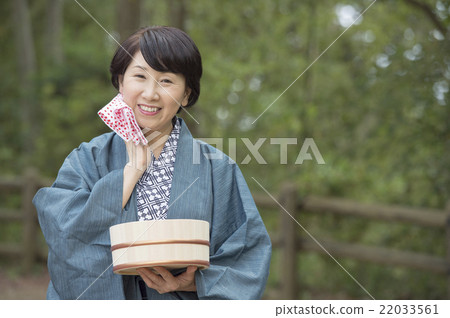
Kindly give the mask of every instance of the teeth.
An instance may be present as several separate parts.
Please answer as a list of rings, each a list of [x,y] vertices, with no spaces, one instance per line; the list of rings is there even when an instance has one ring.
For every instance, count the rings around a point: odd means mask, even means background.
[[[151,112],[155,112],[159,110],[159,108],[155,107],[149,107],[142,105],[139,106],[145,111]]]

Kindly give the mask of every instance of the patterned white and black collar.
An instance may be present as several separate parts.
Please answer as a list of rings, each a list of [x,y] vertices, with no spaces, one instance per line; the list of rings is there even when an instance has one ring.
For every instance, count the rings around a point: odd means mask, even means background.
[[[170,192],[172,184],[173,174],[176,157],[176,153],[181,129],[181,124],[175,117],[174,126],[157,160],[152,153],[152,161],[136,185],[137,197],[138,219],[141,221],[146,220],[163,219],[167,218],[168,205],[170,198]]]

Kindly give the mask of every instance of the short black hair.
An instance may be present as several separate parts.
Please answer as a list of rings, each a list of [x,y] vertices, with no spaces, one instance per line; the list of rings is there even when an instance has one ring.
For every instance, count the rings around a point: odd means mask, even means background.
[[[158,72],[169,72],[181,74],[185,77],[186,85],[191,91],[186,107],[193,106],[198,99],[200,94],[200,79],[202,75],[202,64],[200,52],[191,38],[183,31],[174,27],[160,26],[153,26],[138,29],[119,46],[116,51],[110,65],[111,80],[114,87],[119,91],[119,76],[124,74],[132,59],[135,54],[140,51],[148,65]]]

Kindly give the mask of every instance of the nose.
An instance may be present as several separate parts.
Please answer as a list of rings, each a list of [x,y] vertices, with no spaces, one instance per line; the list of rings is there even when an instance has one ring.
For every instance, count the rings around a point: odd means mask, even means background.
[[[159,86],[157,82],[156,84],[156,81],[152,79],[148,79],[150,80],[145,83],[145,86],[142,93],[143,98],[144,98],[147,100],[154,100],[159,99]]]

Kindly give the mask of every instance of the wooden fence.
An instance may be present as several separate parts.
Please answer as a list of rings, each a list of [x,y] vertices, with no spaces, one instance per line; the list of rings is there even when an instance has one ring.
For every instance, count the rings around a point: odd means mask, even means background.
[[[31,202],[37,190],[41,187],[50,185],[51,181],[39,177],[36,171],[32,169],[27,169],[23,176],[11,178],[0,178],[0,191],[10,193],[21,193],[21,207],[16,209],[4,208],[0,207],[0,224],[14,222],[18,222],[22,223],[22,242],[0,242],[0,257],[17,258],[21,258],[23,271],[28,272],[31,268],[37,259],[46,260],[46,253],[38,243],[39,225],[37,219],[37,214],[35,208]]]
[[[300,251],[308,251],[331,255],[337,258],[341,257],[391,266],[403,266],[445,275],[448,287],[448,294],[450,298],[450,204],[443,210],[409,208],[396,206],[372,205],[358,203],[342,199],[330,198],[309,197],[301,199],[297,192],[296,187],[290,184],[285,184],[282,188],[279,196],[276,200],[265,194],[255,194],[254,198],[258,208],[279,209],[281,218],[280,229],[272,239],[274,248],[282,248],[283,272],[280,291],[272,298],[285,299],[297,299],[299,286],[297,256]],[[311,212],[317,214],[328,214],[359,217],[371,220],[407,223],[422,227],[446,229],[446,258],[426,254],[397,250],[384,247],[377,247],[326,240],[319,238],[315,241],[305,234],[305,230],[299,222],[301,213]],[[21,243],[0,243],[0,257],[18,257],[22,259],[22,266],[25,271],[30,270],[35,260],[46,260],[46,252],[38,242],[37,237],[39,230],[36,211],[31,201],[38,188],[50,185],[53,181],[39,177],[35,170],[28,169],[22,177],[16,178],[0,178],[0,191],[16,191],[21,193],[21,209],[0,208],[0,222],[23,222]]]
[[[393,266],[402,266],[444,275],[447,281],[448,297],[450,297],[450,203],[445,210],[411,208],[396,206],[362,204],[347,200],[334,198],[308,197],[303,199],[298,195],[296,187],[290,184],[286,184],[282,187],[279,197],[275,200],[266,195],[261,194],[253,195],[258,208],[279,209],[281,214],[280,230],[272,238],[273,248],[282,248],[281,257],[283,261],[283,273],[279,291],[274,295],[267,295],[271,298],[284,299],[297,299],[299,286],[297,256],[300,251],[308,251],[331,255],[336,258],[346,258],[378,264]],[[354,244],[322,239],[318,237],[313,239],[304,233],[306,229],[299,222],[301,214],[311,212],[317,214],[328,214],[359,217],[371,220],[407,223],[422,227],[446,229],[446,258],[431,255],[382,247],[376,247],[359,244]]]

